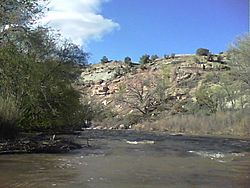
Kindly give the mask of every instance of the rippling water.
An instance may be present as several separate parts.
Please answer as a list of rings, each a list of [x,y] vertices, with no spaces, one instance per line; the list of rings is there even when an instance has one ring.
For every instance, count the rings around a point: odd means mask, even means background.
[[[86,143],[86,138],[90,139],[91,147],[82,149],[68,154],[58,154],[54,155],[48,154],[8,155],[0,156],[0,188],[6,188],[10,187],[17,188],[42,188],[51,187],[74,188],[137,188],[196,187],[223,187],[227,188],[232,187],[250,187],[250,140],[224,138],[204,137],[171,136],[166,134],[146,133],[131,131],[85,131],[78,139],[82,143]]]

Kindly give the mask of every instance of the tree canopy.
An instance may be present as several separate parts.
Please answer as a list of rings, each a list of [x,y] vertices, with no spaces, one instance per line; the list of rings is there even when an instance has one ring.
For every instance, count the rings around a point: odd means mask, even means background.
[[[81,125],[84,119],[84,110],[80,93],[74,87],[74,83],[80,72],[78,68],[87,65],[88,53],[84,52],[82,48],[68,41],[62,42],[58,34],[52,32],[50,28],[39,27],[34,25],[35,21],[41,16],[44,9],[40,0],[2,0],[0,8],[0,100],[2,108],[0,108],[0,127],[1,131],[10,129],[12,130],[16,129],[31,130],[57,130],[66,127],[72,129],[76,126]],[[12,131],[5,131],[12,135]],[[5,101],[9,101],[9,106]],[[6,137],[11,136],[7,134]]]

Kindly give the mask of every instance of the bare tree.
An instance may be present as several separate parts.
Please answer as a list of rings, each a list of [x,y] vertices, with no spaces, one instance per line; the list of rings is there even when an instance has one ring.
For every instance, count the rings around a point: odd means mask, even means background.
[[[136,82],[132,83],[128,83],[126,86],[126,91],[120,93],[120,94],[117,101],[122,102],[125,104],[130,108],[138,111],[144,115],[147,115],[151,113],[157,109],[159,105],[163,102],[164,94],[166,88],[164,84],[160,84],[159,80],[155,77],[150,77],[152,78],[137,78]]]
[[[244,85],[248,88],[250,88],[250,35],[246,35],[242,37],[236,39],[235,43],[232,45],[231,46],[228,52],[229,52],[229,54],[233,68],[233,72],[236,78],[243,82]]]

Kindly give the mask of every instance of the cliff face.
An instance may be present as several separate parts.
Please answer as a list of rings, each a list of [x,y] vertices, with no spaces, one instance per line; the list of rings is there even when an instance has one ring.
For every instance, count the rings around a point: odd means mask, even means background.
[[[90,106],[97,105],[99,110],[92,109],[97,115],[92,122],[91,128],[106,129],[120,129],[129,128],[139,130],[155,130],[172,132],[177,133],[181,132],[191,134],[221,134],[244,135],[250,135],[249,128],[250,123],[249,112],[249,94],[238,93],[237,86],[237,82],[230,75],[232,71],[227,58],[224,54],[210,56],[182,55],[178,55],[174,57],[157,59],[153,62],[144,65],[134,64],[127,65],[123,62],[116,61],[105,64],[95,64],[83,70],[77,86],[83,95],[83,99],[87,100]]]
[[[126,98],[128,98],[131,93],[129,87],[134,87],[139,90],[139,85],[143,84],[143,92],[149,92],[154,90],[159,81],[168,79],[168,84],[164,90],[165,95],[170,99],[175,106],[186,100],[193,100],[195,92],[197,91],[202,84],[204,79],[208,73],[222,71],[230,68],[226,65],[227,61],[225,57],[218,62],[215,55],[213,61],[208,61],[205,57],[193,55],[180,55],[173,58],[163,59],[158,59],[149,64],[143,65],[131,64],[133,65],[126,65],[125,63],[116,61],[105,64],[95,64],[83,70],[78,85],[78,89],[87,95],[87,97],[91,98],[106,106],[110,106],[115,111],[119,113],[128,113],[129,110],[137,110],[129,108],[126,102]],[[116,100],[118,95],[123,95],[123,102]],[[150,84],[142,83],[142,81],[150,82]],[[169,109],[170,112],[174,113],[174,109]]]

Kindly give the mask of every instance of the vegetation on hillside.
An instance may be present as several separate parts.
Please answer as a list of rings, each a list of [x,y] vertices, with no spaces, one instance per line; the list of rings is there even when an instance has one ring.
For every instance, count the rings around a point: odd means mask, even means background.
[[[216,70],[206,73],[202,79],[200,79],[200,84],[197,88],[192,100],[190,100],[191,98],[184,102],[184,111],[175,115],[167,115],[167,112],[162,113],[155,121],[155,117],[148,126],[152,129],[156,129],[155,128],[178,132],[184,132],[194,134],[213,134],[250,135],[250,119],[248,115],[250,112],[250,59],[250,35],[246,35],[236,39],[235,43],[230,47],[227,53],[227,58],[229,58],[228,64],[229,68]],[[221,60],[223,59],[221,55],[217,55],[217,59],[206,49],[201,48],[197,50],[197,55],[202,56],[211,56],[205,60],[208,61],[213,61],[219,64],[226,64]],[[207,63],[205,61],[203,69]]]
[[[118,86],[118,93],[110,96],[98,96],[96,101],[109,101],[106,107],[113,108],[113,115],[101,120],[103,127],[128,128],[147,130],[161,130],[173,132],[181,132],[193,134],[217,134],[246,135],[250,135],[250,119],[247,114],[249,114],[250,110],[249,63],[248,56],[250,49],[249,36],[243,36],[225,53],[213,54],[207,49],[199,48],[196,55],[178,56],[172,55],[163,58],[159,58],[155,61],[156,57],[151,58],[147,54],[142,56],[140,60],[140,65],[130,68],[126,66],[126,69],[132,69],[125,74],[120,75],[112,85],[112,80],[106,81],[102,81],[107,85],[104,87],[114,87]],[[124,58],[125,65],[129,65],[130,58]],[[114,96],[115,103],[113,107],[111,101]],[[119,108],[115,111],[117,105]]]

